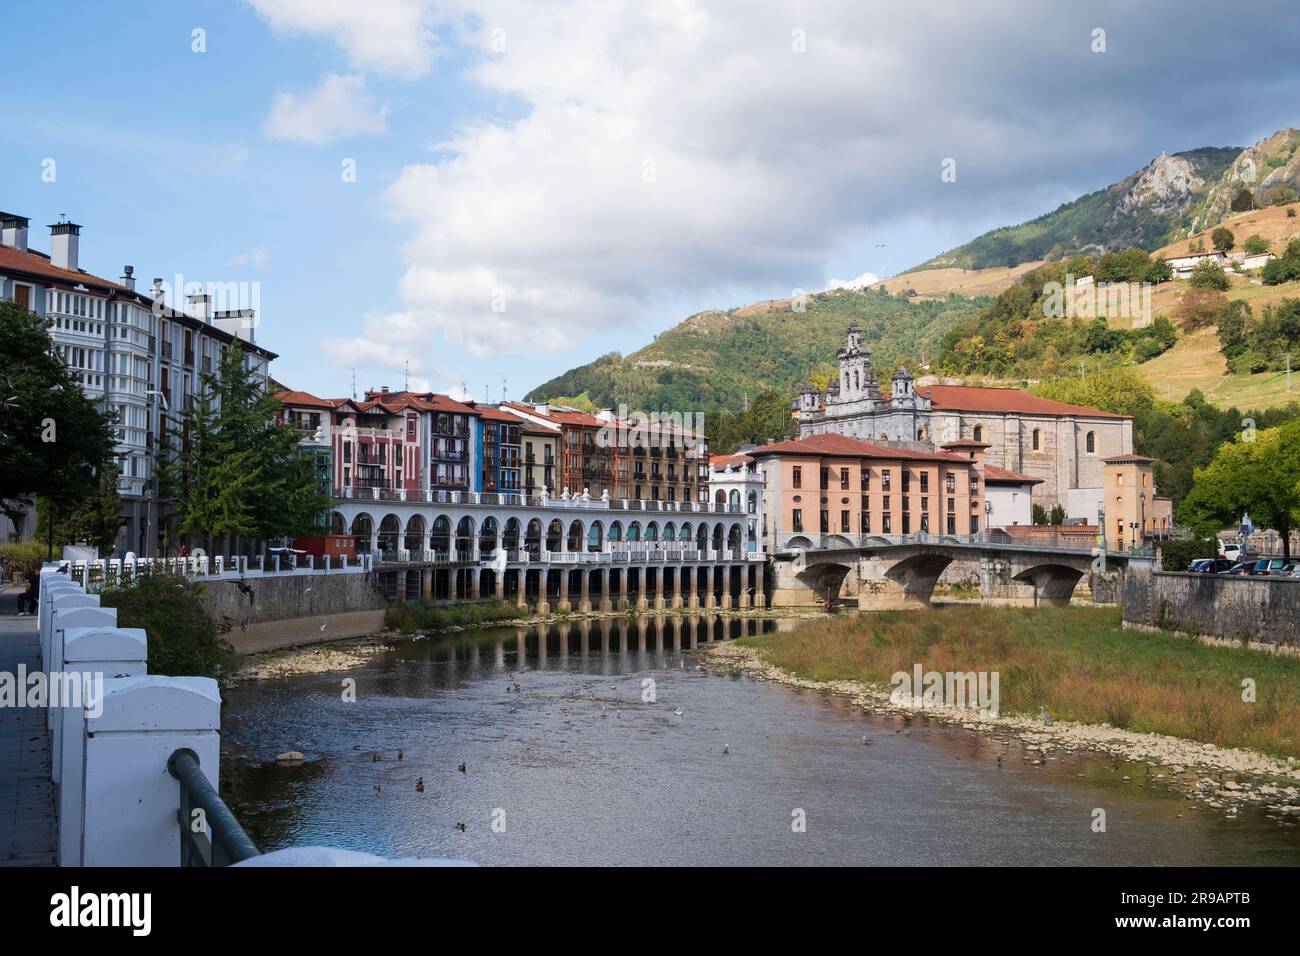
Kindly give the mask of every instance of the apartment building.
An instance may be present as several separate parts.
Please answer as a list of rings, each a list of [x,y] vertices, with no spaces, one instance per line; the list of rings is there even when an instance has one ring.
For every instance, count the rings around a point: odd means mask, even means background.
[[[127,264],[116,282],[85,272],[80,266],[81,226],[62,217],[50,227],[50,252],[39,252],[29,246],[30,218],[0,212],[0,298],[9,299],[47,319],[56,349],[88,397],[115,413],[118,443],[115,447],[124,520],[114,552],[150,556],[159,551],[159,531],[167,506],[159,501],[155,478],[157,447],[164,417],[174,428],[199,396],[204,372],[216,372],[229,346],[238,343],[245,351],[251,372],[265,384],[269,379],[269,364],[277,355],[255,344],[256,310],[246,308],[214,310],[212,294],[198,291],[183,303],[168,302],[161,279],[155,279],[148,295],[137,291],[133,267]],[[34,533],[34,515],[25,517],[16,535],[25,538]],[[0,542],[14,533],[8,522],[0,522]]]
[[[746,453],[758,463],[764,478],[760,533],[768,549],[783,547],[798,536],[932,533],[969,534],[982,530],[985,511],[982,444],[955,444],[941,453],[882,446],[842,435],[826,434],[758,446]]]

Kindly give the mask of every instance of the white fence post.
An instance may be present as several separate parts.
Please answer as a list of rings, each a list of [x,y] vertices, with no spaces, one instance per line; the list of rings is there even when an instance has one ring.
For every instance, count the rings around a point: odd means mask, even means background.
[[[216,682],[210,678],[143,676],[105,680],[101,714],[85,713],[82,743],[84,750],[84,776],[81,805],[84,828],[80,866],[178,866],[180,861],[179,784],[166,770],[171,753],[183,747],[194,751],[206,776],[215,785],[219,778],[220,696]]]
[[[82,690],[77,700],[60,699],[55,715],[52,768],[60,784],[58,789],[59,861],[62,866],[79,865],[82,834],[81,803],[84,753],[81,743],[85,732],[83,724],[86,705],[97,708],[96,699],[88,699],[88,694],[99,695],[103,685],[94,682],[115,678],[141,676],[146,673],[147,640],[143,628],[77,627],[63,630],[64,673],[71,676],[63,681],[63,688],[75,687]]]
[[[48,669],[49,636],[50,638],[49,620],[54,598],[58,595],[66,593],[84,595],[84,591],[74,582],[65,576],[52,572],[42,572],[38,597],[38,631],[42,655],[42,666]],[[50,579],[46,581],[47,573]]]
[[[98,596],[82,595],[58,596],[54,601],[49,626],[49,651],[42,661],[42,668],[47,675],[62,672],[62,630],[71,627],[102,626],[115,626],[117,610],[113,608],[100,608]],[[53,730],[54,718],[52,709],[47,708],[47,728]],[[52,766],[52,777],[57,781],[57,767]]]

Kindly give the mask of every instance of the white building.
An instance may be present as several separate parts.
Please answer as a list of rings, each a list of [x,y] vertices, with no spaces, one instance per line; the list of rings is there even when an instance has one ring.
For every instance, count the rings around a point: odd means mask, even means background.
[[[29,218],[0,212],[0,299],[9,299],[47,319],[56,348],[87,396],[117,414],[119,491],[123,499],[123,528],[114,551],[149,556],[157,552],[157,495],[155,461],[161,416],[167,413],[174,429],[199,393],[203,373],[216,371],[228,347],[238,340],[247,352],[251,370],[264,382],[269,378],[269,362],[277,356],[253,342],[256,314],[250,309],[213,311],[211,295],[202,291],[191,296],[185,311],[179,311],[164,298],[162,279],[155,279],[150,295],[136,292],[133,266],[125,266],[119,281],[106,280],[79,268],[80,225],[62,218],[52,225],[49,254],[29,249]],[[31,536],[35,517],[29,514],[15,531],[8,521],[0,521],[0,541]]]
[[[1043,483],[1042,479],[990,465],[984,467],[985,493],[987,515],[986,528],[1003,528],[1018,525],[1029,525],[1033,523],[1032,510],[1034,486]]]
[[[758,549],[758,516],[763,494],[764,479],[760,468],[753,458],[744,453],[750,446],[746,446],[733,455],[711,455],[709,485],[716,505],[728,505],[733,512],[738,506],[746,517],[746,549],[752,552]]]

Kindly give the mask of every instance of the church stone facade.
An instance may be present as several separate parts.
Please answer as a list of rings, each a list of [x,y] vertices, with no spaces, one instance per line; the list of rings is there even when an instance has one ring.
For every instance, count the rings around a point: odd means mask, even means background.
[[[882,391],[860,328],[856,323],[848,329],[844,346],[837,353],[839,376],[824,393],[805,384],[792,407],[800,424],[800,437],[834,433],[920,451],[937,451],[950,442],[969,439],[987,444],[985,463],[1043,480],[1034,490],[1034,501],[1047,509],[1061,503],[1069,517],[1096,521],[1098,503],[1102,497],[1104,461],[1109,457],[1132,454],[1132,417],[1046,399],[1018,389],[931,384],[918,386],[908,370],[901,366],[892,374],[887,393]]]

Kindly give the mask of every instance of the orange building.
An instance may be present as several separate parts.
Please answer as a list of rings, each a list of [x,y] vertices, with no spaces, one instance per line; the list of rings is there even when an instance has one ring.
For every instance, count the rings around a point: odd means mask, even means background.
[[[1149,546],[1154,538],[1166,537],[1173,528],[1171,499],[1156,494],[1153,472],[1154,459],[1137,455],[1122,455],[1104,459],[1102,513],[1107,547],[1110,551]]]
[[[761,533],[769,550],[785,547],[794,536],[805,536],[816,542],[816,535],[968,534],[983,530],[985,507],[982,466],[984,444],[970,441],[953,442],[942,452],[926,452],[878,445],[839,434],[824,434],[759,446],[747,452],[758,462],[764,478]]]

